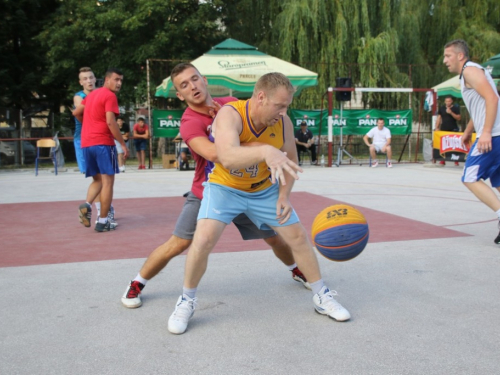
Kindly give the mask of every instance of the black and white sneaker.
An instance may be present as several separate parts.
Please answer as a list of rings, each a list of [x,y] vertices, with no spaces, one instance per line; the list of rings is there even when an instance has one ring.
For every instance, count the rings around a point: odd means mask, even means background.
[[[91,207],[88,203],[84,203],[79,206],[79,219],[82,224],[86,227],[90,227],[91,225],[91,219],[92,211]]]
[[[108,232],[114,230],[115,230],[116,226],[115,226],[109,221],[105,222],[107,223],[96,223],[95,227],[95,231],[100,232]]]
[[[494,242],[496,244],[500,244],[500,231],[499,233],[495,239]],[[498,226],[500,230],[500,221],[498,225]]]

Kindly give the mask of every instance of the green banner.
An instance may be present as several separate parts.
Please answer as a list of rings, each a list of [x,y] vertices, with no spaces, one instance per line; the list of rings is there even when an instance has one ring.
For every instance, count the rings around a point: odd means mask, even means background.
[[[375,127],[378,118],[384,118],[386,127],[390,130],[392,135],[403,135],[410,134],[412,130],[412,110],[387,111],[372,109],[368,110],[342,110],[342,118],[339,110],[333,110],[333,135],[340,135],[340,127],[342,126],[343,135],[365,135],[371,128]],[[311,111],[301,110],[289,110],[289,115],[296,130],[300,129],[300,123],[305,120],[314,135],[318,135],[321,127],[321,135],[328,135],[328,111],[310,110]]]
[[[182,114],[184,113],[184,110],[163,110],[153,109],[153,133],[154,137],[175,138],[179,132]]]

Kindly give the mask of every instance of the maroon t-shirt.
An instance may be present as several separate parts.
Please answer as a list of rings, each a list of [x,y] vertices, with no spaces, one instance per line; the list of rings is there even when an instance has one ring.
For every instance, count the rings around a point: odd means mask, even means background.
[[[196,197],[202,200],[203,194],[203,187],[202,185],[206,178],[205,173],[206,160],[191,149],[189,145],[190,140],[199,137],[204,137],[208,139],[211,131],[211,127],[213,119],[210,115],[206,115],[195,111],[188,107],[183,114],[181,121],[180,131],[182,139],[186,142],[196,163],[195,175],[193,181],[191,190]],[[227,103],[238,100],[233,97],[224,97],[222,98],[213,98],[213,100],[222,106]]]

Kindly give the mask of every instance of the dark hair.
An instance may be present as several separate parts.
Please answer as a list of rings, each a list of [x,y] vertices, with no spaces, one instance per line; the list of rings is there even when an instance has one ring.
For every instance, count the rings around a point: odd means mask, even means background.
[[[451,95],[447,95],[447,97],[446,95],[444,99],[451,99],[453,101],[454,100],[452,96]]]
[[[179,63],[171,70],[170,78],[173,85],[174,78],[185,70],[189,68],[193,68],[199,73],[198,69],[192,64],[190,63]]]
[[[380,121],[384,121],[385,124],[385,119],[383,118],[377,118],[377,122]]]
[[[91,68],[89,67],[83,67],[79,69],[79,73],[86,72],[93,72]]]
[[[105,74],[105,76],[106,78],[111,77],[111,76],[114,72],[115,74],[123,76],[123,75],[122,71],[117,68],[109,67],[111,68],[108,68]]]
[[[307,125],[306,121],[302,121],[300,124],[302,127],[302,125],[306,125],[307,127]]]
[[[456,39],[447,43],[444,48],[453,47],[454,47],[457,52],[461,52],[463,53],[465,58],[468,59],[469,57],[469,49],[467,44],[464,40],[460,39]]]

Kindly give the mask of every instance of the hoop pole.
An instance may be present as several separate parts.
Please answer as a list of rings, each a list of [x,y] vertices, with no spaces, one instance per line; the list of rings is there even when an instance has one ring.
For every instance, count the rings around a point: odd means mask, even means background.
[[[332,154],[333,150],[332,151],[333,133],[333,117],[332,113],[333,109],[333,88],[329,86],[328,91],[328,167],[331,167],[333,162],[332,158]]]

